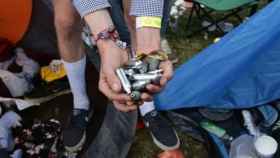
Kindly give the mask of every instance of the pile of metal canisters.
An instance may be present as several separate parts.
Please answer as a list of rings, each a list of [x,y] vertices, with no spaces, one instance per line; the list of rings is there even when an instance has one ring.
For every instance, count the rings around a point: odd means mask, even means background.
[[[146,88],[147,85],[151,83],[154,84],[159,84],[160,79],[162,75],[162,69],[159,69],[159,65],[161,61],[158,59],[150,57],[148,57],[143,60],[138,60],[134,59],[127,65],[125,67],[119,68],[116,71],[117,75],[121,81],[122,87],[125,92],[130,95],[131,99],[135,102],[140,101],[141,99],[141,92],[145,92]]]

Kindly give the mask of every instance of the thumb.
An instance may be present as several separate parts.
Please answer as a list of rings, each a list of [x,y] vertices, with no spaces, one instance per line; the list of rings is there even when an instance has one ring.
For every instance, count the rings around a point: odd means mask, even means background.
[[[122,88],[121,89],[121,84],[119,79],[116,74],[114,69],[107,69],[107,71],[105,73],[106,79],[111,89],[115,92],[120,92]]]

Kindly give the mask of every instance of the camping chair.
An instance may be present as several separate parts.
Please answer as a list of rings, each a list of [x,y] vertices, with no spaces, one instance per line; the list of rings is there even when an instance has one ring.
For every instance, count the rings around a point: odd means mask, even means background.
[[[218,31],[224,34],[225,33],[221,27],[220,28],[219,23],[233,16],[237,18],[240,23],[243,21],[242,17],[237,13],[239,13],[246,8],[251,7],[251,10],[250,15],[254,14],[256,12],[258,5],[257,0],[193,0],[193,6],[190,12],[187,23],[187,27],[190,27],[191,22],[194,14],[195,13],[200,21],[206,20],[210,22],[208,25],[201,28],[192,32],[192,33],[188,35],[188,37],[193,35],[194,34],[202,31],[206,31],[210,27],[215,26],[217,30]],[[225,13],[223,17],[219,18],[215,18],[210,15],[214,12],[216,12]]]

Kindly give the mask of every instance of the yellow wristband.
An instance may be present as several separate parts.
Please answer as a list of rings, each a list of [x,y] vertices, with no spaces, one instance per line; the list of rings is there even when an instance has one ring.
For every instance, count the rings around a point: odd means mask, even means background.
[[[161,26],[162,18],[160,17],[144,16],[146,17],[136,17],[136,29],[144,27],[146,27],[159,28],[160,30]]]

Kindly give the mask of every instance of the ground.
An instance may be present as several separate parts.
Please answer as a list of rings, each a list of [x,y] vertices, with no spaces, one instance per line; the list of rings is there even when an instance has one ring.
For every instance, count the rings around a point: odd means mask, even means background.
[[[215,38],[223,36],[221,34],[214,32],[206,33],[202,32],[194,35],[191,37],[186,37],[191,31],[200,26],[200,23],[195,16],[192,26],[188,28],[186,26],[188,16],[190,12],[186,12],[184,15],[179,18],[178,22],[178,26],[176,30],[175,30],[170,27],[167,33],[167,38],[174,54],[178,57],[179,61],[176,65],[176,67],[185,62],[195,55],[203,49],[212,44]],[[128,158],[154,158],[160,150],[154,145],[149,135],[147,130],[143,129],[137,131],[135,141],[129,154]],[[181,142],[182,142],[181,148],[182,148],[187,158],[207,158],[209,157],[203,146],[197,141],[196,141],[189,136],[185,134],[180,133]],[[247,16],[250,10],[246,9],[240,14],[243,18]],[[233,24],[238,25],[236,18],[230,18],[227,22],[235,23]],[[261,0],[259,8],[263,7],[266,2],[267,1]],[[222,16],[218,14],[214,16],[216,17]]]
[[[197,18],[194,18],[194,22],[190,27],[186,27],[186,20],[188,16],[188,11],[184,15],[179,18],[178,26],[176,30],[169,28],[166,36],[175,55],[178,57],[179,61],[176,65],[176,67],[185,62],[199,52],[204,48],[213,43],[214,39],[222,36],[213,32],[206,34],[201,32],[201,33],[196,34],[189,38],[186,37],[189,32],[196,28],[200,26],[200,23]],[[149,134],[148,130],[144,129],[139,129],[136,134],[134,142],[127,158],[154,158],[160,151],[153,143],[150,135]],[[209,157],[203,145],[189,136],[185,133],[179,133],[181,141],[181,147],[183,151],[187,158],[207,158]],[[70,111],[70,109],[65,109],[63,105],[70,105],[71,103],[66,103],[63,97],[62,99],[62,103],[63,115]],[[46,116],[50,117],[49,113],[58,113],[58,112],[42,110],[42,111]],[[236,24],[236,20],[232,17],[229,22]],[[248,10],[242,13],[242,16],[248,15]],[[66,120],[66,117],[59,115],[59,119],[61,116],[61,120]],[[40,116],[42,113],[34,113],[32,114]],[[219,17],[221,15],[215,15],[215,17]],[[97,78],[94,80],[97,81]],[[95,122],[96,126],[98,126]],[[264,0],[260,1],[263,2]],[[95,121],[98,122],[98,120]]]

